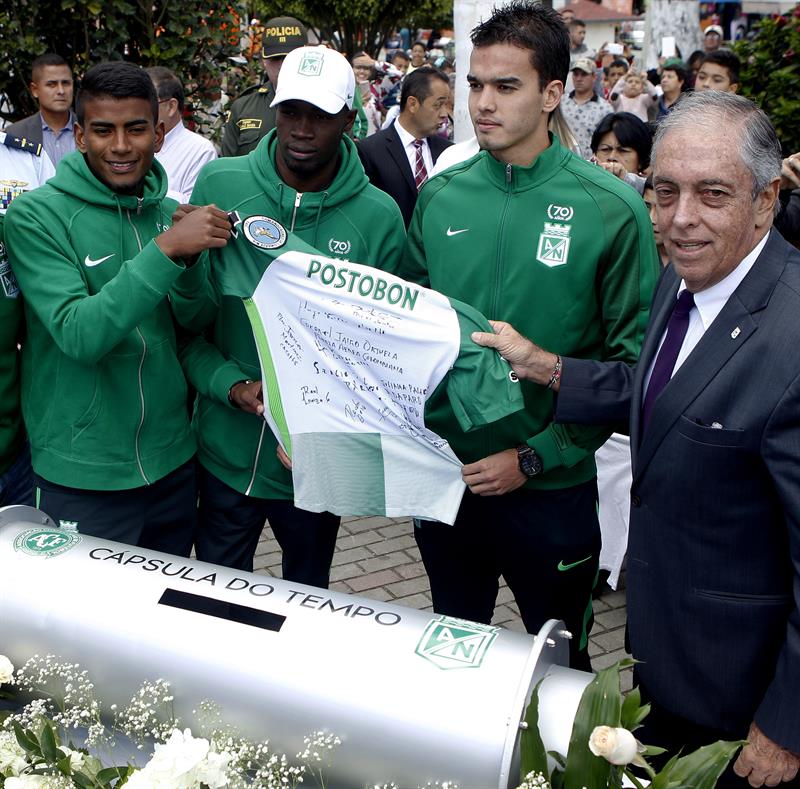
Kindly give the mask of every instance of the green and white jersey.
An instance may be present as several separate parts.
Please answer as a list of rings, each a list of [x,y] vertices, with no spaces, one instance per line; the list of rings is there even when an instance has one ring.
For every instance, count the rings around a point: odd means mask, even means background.
[[[464,492],[460,462],[446,440],[425,427],[425,404],[440,384],[445,389],[462,429],[468,431],[506,416],[524,407],[520,387],[508,364],[494,351],[472,343],[470,332],[491,330],[485,317],[469,306],[375,268],[292,249],[279,254],[265,271],[252,297],[244,300],[254,330],[262,371],[266,417],[281,446],[292,459],[295,505],[303,509],[353,515],[415,516],[453,524]]]

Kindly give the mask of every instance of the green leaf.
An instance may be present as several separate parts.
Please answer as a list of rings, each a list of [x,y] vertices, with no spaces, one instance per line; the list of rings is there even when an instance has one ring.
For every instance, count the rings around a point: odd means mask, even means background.
[[[64,775],[68,776],[72,773],[70,757],[65,755],[57,760],[56,766],[60,773]],[[63,753],[60,750],[59,753]]]
[[[702,747],[688,755],[677,759],[670,772],[668,786],[672,788],[682,787],[686,789],[714,789],[719,778],[733,757],[745,741],[719,741],[710,745]],[[657,789],[655,780],[651,786]]]
[[[638,687],[631,690],[623,700],[620,719],[622,726],[633,732],[649,712],[651,706],[647,705],[641,706],[641,695]]]
[[[556,751],[548,751],[548,755],[552,758],[561,769],[563,771],[566,767],[566,761],[564,756]]]
[[[13,722],[13,729],[18,743],[27,753],[38,756],[42,755],[41,749],[34,733],[30,730],[23,730],[19,723]]]
[[[80,788],[78,789],[93,789],[96,785],[94,781],[83,773],[81,772],[76,772],[71,775],[72,782]]]
[[[49,721],[44,724],[41,736],[41,748],[43,758],[50,764],[58,763],[59,757],[58,749],[53,724]]]
[[[112,780],[117,779],[127,778],[132,769],[133,768],[127,767],[110,767],[100,770],[97,774],[97,780],[105,784],[109,784]]]
[[[530,702],[527,708],[524,719],[528,727],[522,731],[520,739],[520,755],[521,761],[520,776],[521,783],[530,772],[538,772],[547,777],[548,773],[547,758],[538,725],[539,690],[542,680],[533,689]]]
[[[677,763],[680,756],[676,755],[671,758],[662,769],[650,783],[650,789],[667,789],[667,787],[671,786],[670,779],[672,771]]]
[[[566,769],[564,775],[565,789],[606,789],[609,783],[612,765],[603,758],[594,756],[588,748],[590,736],[595,727],[605,725],[619,728],[621,720],[622,700],[619,676],[620,669],[632,665],[633,661],[626,659],[600,671],[583,692],[575,718],[571,735]]]

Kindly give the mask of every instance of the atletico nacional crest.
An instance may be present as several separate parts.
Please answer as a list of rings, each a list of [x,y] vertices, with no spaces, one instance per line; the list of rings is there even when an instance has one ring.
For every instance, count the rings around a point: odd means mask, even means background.
[[[537,253],[537,260],[550,268],[567,264],[570,244],[570,225],[544,222],[544,230],[539,237]]]

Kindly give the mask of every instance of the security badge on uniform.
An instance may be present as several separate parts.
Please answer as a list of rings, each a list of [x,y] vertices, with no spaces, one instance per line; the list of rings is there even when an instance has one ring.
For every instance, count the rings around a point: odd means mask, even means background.
[[[15,179],[0,179],[0,209],[4,210],[7,209],[14,199],[24,192],[28,190],[29,182]],[[9,148],[21,150],[37,156],[41,156],[42,146],[40,143],[31,142],[25,138],[16,137],[0,131],[0,143]]]
[[[555,267],[567,264],[570,245],[570,235],[571,225],[565,223],[573,218],[574,212],[573,207],[550,204],[547,210],[548,219],[558,221],[544,222],[544,230],[539,236],[536,259],[548,267]]]

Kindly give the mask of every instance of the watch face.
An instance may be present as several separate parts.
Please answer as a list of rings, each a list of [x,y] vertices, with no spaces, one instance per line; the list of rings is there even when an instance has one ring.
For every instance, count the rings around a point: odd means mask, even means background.
[[[528,447],[518,449],[519,463],[521,471],[528,477],[532,477],[541,473],[543,469],[541,460],[534,450]]]

